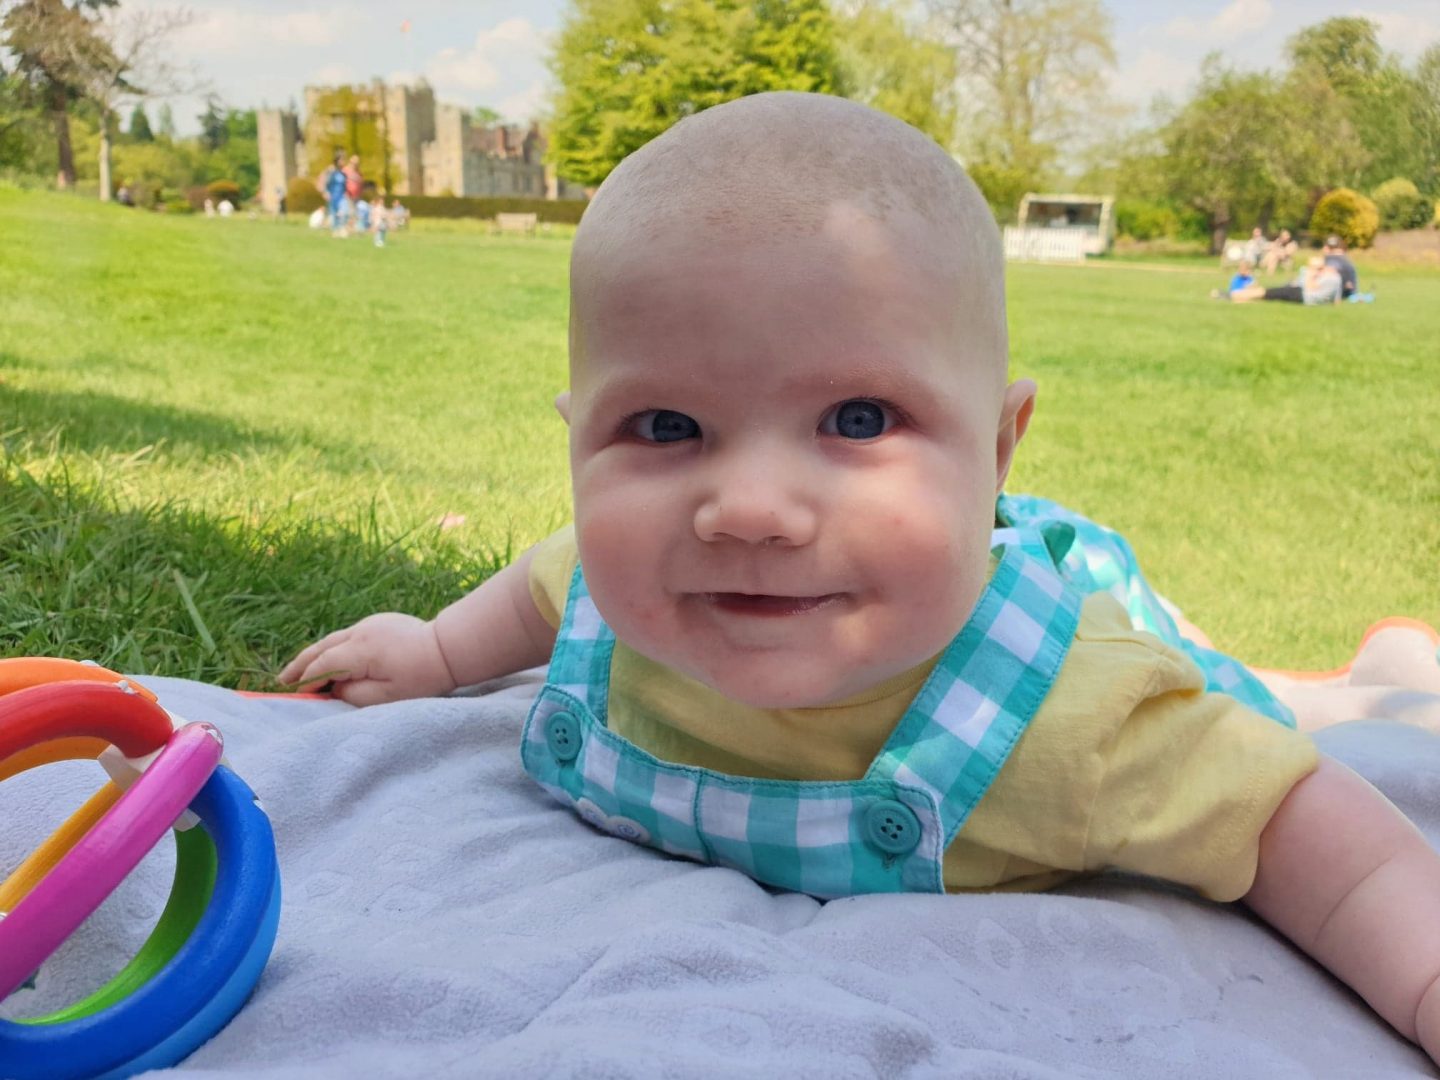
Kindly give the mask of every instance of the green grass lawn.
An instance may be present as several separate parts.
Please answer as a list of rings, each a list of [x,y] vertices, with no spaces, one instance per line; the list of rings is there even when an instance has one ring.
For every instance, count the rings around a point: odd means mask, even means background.
[[[430,226],[397,236],[385,251],[277,222],[162,217],[0,186],[0,653],[86,656],[121,667],[261,688],[278,661],[318,632],[382,607],[430,613],[569,517],[564,431],[549,402],[565,385],[567,237],[494,238],[476,229]],[[1440,621],[1440,275],[1360,268],[1378,303],[1321,310],[1274,304],[1234,307],[1207,299],[1222,277],[1211,265],[1009,269],[1014,371],[1040,381],[1040,406],[1010,487],[1052,496],[1128,533],[1154,581],[1224,647],[1254,664],[1332,666],[1347,659],[1367,623],[1389,613]],[[464,524],[441,531],[444,515],[464,515]]]

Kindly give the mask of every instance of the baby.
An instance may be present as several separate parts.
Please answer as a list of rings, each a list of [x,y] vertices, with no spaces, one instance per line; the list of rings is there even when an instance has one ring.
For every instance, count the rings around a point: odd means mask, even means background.
[[[1206,676],[1187,654],[1133,627],[1112,595],[1075,589],[1060,572],[1075,530],[997,518],[997,500],[1034,407],[1035,384],[1008,380],[1002,261],[994,221],[974,185],[936,144],[902,123],[849,101],[789,93],[744,98],[687,119],[622,162],[596,195],[575,237],[571,271],[570,390],[556,401],[569,426],[575,521],[428,621],[392,613],[371,616],[306,648],[280,675],[292,683],[335,679],[337,695],[358,704],[437,694],[551,661],[522,738],[522,762],[549,792],[601,828],[670,853],[738,868],[769,885],[828,897],[861,892],[1041,887],[1109,866],[1179,881],[1216,900],[1241,900],[1349,984],[1403,1035],[1440,1054],[1440,861],[1416,829],[1376,791],[1292,729],[1205,688]]]

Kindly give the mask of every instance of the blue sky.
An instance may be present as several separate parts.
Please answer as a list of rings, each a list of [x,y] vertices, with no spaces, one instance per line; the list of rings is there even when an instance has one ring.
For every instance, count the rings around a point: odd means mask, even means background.
[[[236,106],[282,105],[301,100],[304,85],[425,75],[443,101],[497,108],[507,119],[524,120],[543,106],[548,78],[543,60],[548,36],[558,27],[566,0],[344,0],[187,0],[196,21],[174,40],[174,59],[195,66],[227,103]],[[1440,4],[1435,0],[1175,0],[1162,4],[1134,0],[1109,0],[1119,61],[1111,83],[1118,97],[1143,106],[1156,92],[1184,93],[1205,53],[1217,49],[1242,67],[1278,66],[1285,40],[1301,27],[1334,15],[1364,14],[1380,23],[1382,43],[1409,59],[1440,38]],[[194,132],[197,100],[176,99],[171,105],[181,133]],[[139,0],[147,6],[169,6],[165,0]]]

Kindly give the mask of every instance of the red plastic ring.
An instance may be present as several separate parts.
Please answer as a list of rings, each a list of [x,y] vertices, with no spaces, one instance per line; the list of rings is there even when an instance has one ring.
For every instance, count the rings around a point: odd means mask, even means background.
[[[127,757],[139,757],[155,752],[166,744],[174,730],[170,715],[156,703],[115,684],[67,681],[30,687],[0,696],[0,761],[39,742],[84,735],[100,738],[115,746]]]

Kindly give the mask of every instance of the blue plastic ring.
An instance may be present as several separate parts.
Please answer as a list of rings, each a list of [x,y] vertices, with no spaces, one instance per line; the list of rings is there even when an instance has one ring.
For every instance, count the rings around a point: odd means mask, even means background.
[[[227,767],[219,766],[191,804],[216,848],[216,877],[209,904],[193,932],[164,969],[126,998],[92,1015],[52,1025],[28,1025],[0,1020],[0,1075],[9,1080],[78,1080],[120,1070],[132,1062],[150,1069],[174,1063],[209,1036],[199,1034],[207,1025],[217,1031],[225,1020],[211,1024],[232,1000],[237,1010],[255,983],[273,944],[272,913],[278,918],[279,877],[271,825],[248,786]],[[152,1061],[150,1053],[171,1045],[175,1056]],[[231,985],[243,971],[250,983],[242,989]]]

